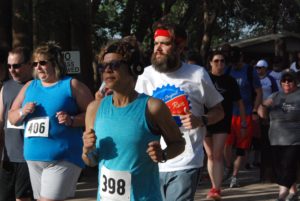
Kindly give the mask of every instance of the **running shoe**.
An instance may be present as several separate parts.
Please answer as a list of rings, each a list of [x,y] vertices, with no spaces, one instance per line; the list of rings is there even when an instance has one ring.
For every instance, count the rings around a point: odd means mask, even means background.
[[[213,188],[212,187],[208,193],[206,198],[209,199],[211,199],[217,201],[221,200],[221,190],[219,189]]]
[[[286,201],[298,201],[298,194],[296,193],[292,193],[294,194],[289,194],[287,197]]]
[[[236,177],[234,176],[231,177],[230,188],[235,188],[240,187],[240,186]]]

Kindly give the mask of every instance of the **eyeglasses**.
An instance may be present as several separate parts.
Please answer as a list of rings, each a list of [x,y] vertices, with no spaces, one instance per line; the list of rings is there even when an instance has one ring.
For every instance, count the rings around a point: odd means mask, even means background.
[[[20,63],[18,64],[7,64],[8,68],[11,69],[11,68],[15,69],[19,69],[21,67],[23,67],[21,66],[25,63]]]
[[[225,62],[224,59],[217,59],[212,61],[215,63],[224,63]]]
[[[285,82],[290,83],[294,82],[294,80],[290,78],[285,78],[281,80],[281,83],[287,83]]]
[[[38,64],[42,66],[44,66],[49,62],[45,60],[41,61],[35,62],[32,62],[32,66],[35,67],[37,67]]]
[[[125,63],[126,65],[126,62],[122,60],[118,60],[116,61],[111,61],[113,62],[99,64],[98,67],[99,71],[102,73],[107,69],[105,68],[110,68],[108,69],[113,71],[116,70],[120,68],[122,63],[124,64]]]

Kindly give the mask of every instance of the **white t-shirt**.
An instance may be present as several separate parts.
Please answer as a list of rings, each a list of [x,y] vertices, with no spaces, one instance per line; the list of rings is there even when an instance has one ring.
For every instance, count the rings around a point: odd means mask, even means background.
[[[261,84],[262,88],[263,96],[263,100],[267,99],[272,93],[272,82],[268,76],[263,77],[265,78],[260,79]],[[276,84],[277,86],[277,83]]]
[[[290,69],[294,70],[296,72],[300,71],[300,69],[297,69],[296,64],[296,62],[294,62],[290,65]]]
[[[199,66],[183,63],[181,67],[174,72],[168,73],[160,73],[151,66],[147,67],[142,75],[137,78],[136,89],[139,93],[144,93],[163,100],[168,106],[173,116],[180,114],[184,114],[184,108],[188,109],[196,116],[200,116],[204,114],[204,105],[208,108],[210,108],[221,102],[223,98],[215,88],[208,74],[204,68]],[[198,168],[203,166],[203,160],[204,156],[203,149],[203,141],[206,130],[205,126],[189,130],[182,127],[179,127],[184,135],[186,141],[185,150],[181,155],[169,160],[165,163],[160,163],[159,168],[160,172],[166,172],[175,171],[193,168]],[[162,138],[161,144],[163,149],[167,146]],[[176,123],[180,124],[180,121]]]
[[[278,90],[281,91],[282,91],[281,85],[280,82],[282,74],[282,72],[281,72],[272,71],[268,74],[274,78],[277,84]]]

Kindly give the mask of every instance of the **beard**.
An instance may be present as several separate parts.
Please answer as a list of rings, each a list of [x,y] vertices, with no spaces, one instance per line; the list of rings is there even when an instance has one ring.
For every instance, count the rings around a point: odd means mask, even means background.
[[[158,60],[156,56],[158,54],[154,52],[151,57],[151,61],[152,65],[156,71],[161,72],[159,73],[164,73],[171,72],[178,68],[180,63],[180,59],[176,53],[174,52],[169,53],[171,54],[163,54]]]

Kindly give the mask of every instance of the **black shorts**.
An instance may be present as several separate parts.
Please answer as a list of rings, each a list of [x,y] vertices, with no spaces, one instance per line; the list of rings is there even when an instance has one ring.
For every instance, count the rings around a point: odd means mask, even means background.
[[[18,198],[33,198],[33,194],[30,180],[28,167],[26,163],[4,162],[2,168],[0,168],[0,201],[15,201],[17,197]]]
[[[224,119],[220,121],[215,124],[207,126],[207,132],[206,137],[210,137],[214,134],[219,134],[223,133],[222,134],[226,133],[226,134],[230,133],[231,129],[231,119],[227,118]]]

